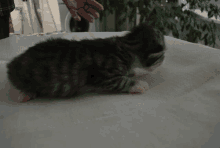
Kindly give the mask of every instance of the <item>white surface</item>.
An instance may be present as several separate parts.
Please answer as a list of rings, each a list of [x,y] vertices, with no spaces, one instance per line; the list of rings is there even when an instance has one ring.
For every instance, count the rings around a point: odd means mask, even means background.
[[[216,148],[220,147],[220,87],[220,51],[212,48],[196,44],[193,44],[166,36],[167,51],[165,63],[160,67],[150,74],[143,78],[149,83],[150,89],[147,93],[140,95],[131,95],[127,94],[113,95],[84,95],[75,99],[65,100],[43,101],[37,100],[19,104],[8,101],[9,99],[8,95],[16,97],[16,90],[10,89],[6,76],[6,63],[15,56],[44,37],[31,36],[27,37],[12,36],[8,39],[0,40],[1,49],[0,50],[1,61],[0,70],[0,97],[1,95],[0,110],[1,144],[6,148],[88,148],[177,148]],[[105,37],[115,35],[122,35],[124,32],[96,32],[94,33],[78,33],[58,35],[67,38],[74,37],[78,39],[85,37]]]

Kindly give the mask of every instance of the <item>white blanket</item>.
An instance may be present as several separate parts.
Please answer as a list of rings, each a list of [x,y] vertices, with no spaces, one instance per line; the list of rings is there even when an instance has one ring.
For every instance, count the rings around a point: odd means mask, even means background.
[[[0,96],[1,100],[0,105],[0,126],[1,144],[6,148],[12,147],[17,148],[113,148],[213,148],[220,148],[220,142],[220,51],[206,46],[191,43],[166,36],[166,40],[167,50],[164,64],[153,72],[146,75],[143,79],[149,83],[150,89],[146,93],[141,95],[121,94],[105,95],[91,94],[83,95],[74,99],[39,100],[35,100],[24,103],[16,103],[8,100],[13,96],[18,96],[18,92],[9,86],[6,74],[6,63],[29,47],[33,45],[40,40],[53,36],[56,37],[61,36],[68,39],[73,38],[77,39],[99,37],[103,38],[115,35],[122,35],[127,32],[98,32],[96,33],[82,33],[62,34],[46,36],[13,36],[7,39],[0,40]]]

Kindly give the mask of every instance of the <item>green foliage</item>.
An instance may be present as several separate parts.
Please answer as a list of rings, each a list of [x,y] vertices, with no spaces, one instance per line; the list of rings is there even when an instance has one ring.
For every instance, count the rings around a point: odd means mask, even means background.
[[[182,11],[182,8],[189,3],[190,7],[189,9],[200,9],[202,13],[204,10],[208,12],[208,18],[215,16],[216,20],[219,15],[220,10],[217,5],[212,4],[208,3],[212,0],[186,0],[187,2],[186,4],[182,4],[179,6],[172,4],[164,6],[166,7],[161,7],[161,0],[96,0],[103,5],[105,10],[99,13],[101,21],[104,15],[105,17],[105,11],[109,11],[112,15],[114,10],[121,10],[122,14],[121,15],[129,18],[129,22],[135,21],[134,20],[136,12],[136,9],[138,6],[140,17],[141,15],[140,22],[149,21],[153,23],[157,27],[166,35],[166,30],[171,31],[174,37],[196,43],[200,40],[204,41],[205,45],[211,45],[215,46],[216,36],[220,39],[220,34],[214,22],[209,20],[209,21],[189,10]],[[127,9],[129,8],[131,11],[127,15]],[[122,23],[127,18],[121,18]],[[178,21],[175,20],[175,17],[178,17]],[[185,36],[179,36],[185,33]],[[217,1],[219,0],[214,0]]]

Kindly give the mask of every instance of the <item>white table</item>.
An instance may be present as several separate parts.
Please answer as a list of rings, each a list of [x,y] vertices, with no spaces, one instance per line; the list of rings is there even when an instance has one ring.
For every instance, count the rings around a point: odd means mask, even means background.
[[[131,95],[127,94],[113,95],[97,95],[87,94],[74,99],[62,99],[51,101],[47,100],[43,101],[35,100],[25,103],[17,103],[8,101],[9,96],[19,94],[9,86],[6,74],[6,63],[28,47],[33,45],[40,40],[50,36],[12,36],[9,38],[0,40],[0,100],[0,116],[1,146],[5,148],[220,148],[220,142],[220,51],[203,45],[194,44],[166,36],[166,41],[167,49],[165,63],[153,72],[149,74],[144,78],[150,85],[150,89],[147,93],[140,95]],[[69,38],[73,37],[79,40],[85,37],[108,37],[114,35],[122,35],[126,32],[97,32],[93,33],[78,33],[50,35],[56,37],[61,36],[65,38]]]

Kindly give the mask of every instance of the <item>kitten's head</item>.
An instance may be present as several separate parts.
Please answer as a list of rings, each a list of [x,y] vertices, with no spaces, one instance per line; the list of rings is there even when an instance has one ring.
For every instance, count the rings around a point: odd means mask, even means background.
[[[141,64],[143,68],[145,68],[150,71],[154,70],[157,67],[161,65],[164,60],[164,55],[166,47],[165,46],[164,36],[162,32],[147,23],[143,23],[133,28],[130,33],[121,38],[121,42],[122,41],[124,46],[134,54],[139,59]]]

